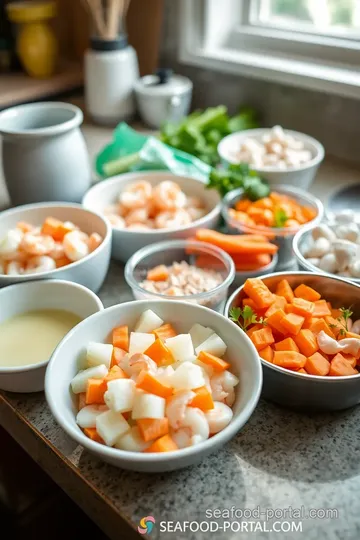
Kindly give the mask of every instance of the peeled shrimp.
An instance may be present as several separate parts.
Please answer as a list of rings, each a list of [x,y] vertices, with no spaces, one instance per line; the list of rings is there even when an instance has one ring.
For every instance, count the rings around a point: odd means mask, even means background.
[[[174,394],[167,400],[166,411],[166,416],[168,417],[169,423],[172,428],[176,430],[182,425],[185,418],[185,413],[188,405],[192,400],[195,396],[195,392],[184,390],[180,390]]]
[[[171,430],[171,436],[179,448],[182,448],[194,445],[208,439],[210,432],[209,425],[204,412],[197,408],[193,407],[186,407],[178,430]]]
[[[63,258],[65,255],[63,244],[60,242],[55,242],[54,247],[49,253],[49,257],[54,258],[52,259],[57,260]]]
[[[46,255],[50,253],[54,249],[55,243],[51,236],[42,235],[38,235],[31,233],[25,233],[19,247],[29,255]]]
[[[128,375],[133,378],[137,378],[137,377],[142,370],[150,371],[154,373],[157,371],[157,365],[151,358],[146,355],[142,353],[137,353],[132,355],[128,362]]]
[[[214,408],[204,413],[209,425],[209,429],[211,434],[217,433],[222,430],[230,423],[233,416],[233,412],[231,408],[227,405],[221,402],[215,401],[214,404]]]
[[[27,274],[39,273],[44,272],[48,272],[56,269],[56,264],[53,258],[49,256],[37,256],[30,258],[28,262],[24,273]]]
[[[189,208],[193,207],[194,208],[199,209],[203,209],[204,205],[202,201],[199,197],[193,196],[188,196],[186,199],[186,207]]]
[[[120,194],[119,199],[119,203],[125,207],[129,209],[141,208],[145,206],[152,196],[152,187],[150,183],[146,181],[142,181],[130,185]]]
[[[89,251],[92,252],[102,243],[102,237],[97,233],[93,233],[89,236],[87,244],[88,242]]]
[[[163,181],[154,187],[152,195],[153,196],[153,200],[157,207],[162,210],[174,210],[182,208],[186,205],[187,199],[185,193],[181,189],[179,185],[174,182],[170,181]]]
[[[340,352],[354,356],[358,356],[360,352],[360,339],[356,338],[348,338],[337,341],[329,336],[323,331],[320,331],[317,337],[318,345],[321,351],[327,354],[331,355],[336,354]]]
[[[226,370],[222,372],[213,374],[210,379],[210,383],[213,397],[214,401],[224,402],[230,407],[232,406],[235,400],[235,393],[234,388],[239,382],[238,378],[230,372]]]
[[[135,209],[128,213],[126,217],[125,218],[125,222],[127,226],[134,224],[146,224],[147,221],[149,217],[149,213],[147,208],[145,207],[143,208],[139,208]]]
[[[175,211],[165,211],[158,214],[155,219],[155,225],[157,229],[164,229],[175,228],[187,225],[191,223],[191,218],[188,212],[184,209],[180,209]]]
[[[192,221],[196,221],[196,220],[200,219],[205,216],[207,212],[204,208],[188,207],[186,209]]]
[[[19,262],[15,261],[11,261],[7,266],[6,270],[6,274],[9,275],[15,276],[24,274],[24,269],[23,265]]]
[[[21,242],[23,238],[23,234],[21,230],[15,229],[10,229],[6,234],[0,241],[0,256],[10,255],[16,252],[19,247]]]
[[[63,243],[64,250],[65,254],[71,262],[77,261],[83,258],[89,254],[88,240],[88,236],[80,231],[76,230],[68,233],[64,236]]]
[[[122,229],[126,226],[125,222],[123,218],[117,215],[113,214],[109,214],[106,216],[109,221],[113,227]]]

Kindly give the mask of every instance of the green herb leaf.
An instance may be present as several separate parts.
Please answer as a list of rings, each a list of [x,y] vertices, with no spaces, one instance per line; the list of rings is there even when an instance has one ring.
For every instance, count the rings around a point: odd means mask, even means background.
[[[258,318],[256,313],[252,309],[250,306],[246,306],[242,309],[239,307],[235,307],[230,309],[229,315],[231,320],[239,325],[240,328],[245,332],[249,326],[253,324],[261,324],[265,326],[268,325],[263,317]]]
[[[241,308],[237,307],[234,307],[230,309],[230,318],[232,321],[237,323],[239,320],[241,316],[241,312],[242,312]]]
[[[351,309],[352,306],[349,306],[351,307],[347,309],[342,307],[341,309],[340,307],[340,311],[342,315],[337,319],[343,326],[345,330],[343,331],[344,333],[340,335],[345,335],[345,334],[348,330],[348,321],[351,317],[353,314],[352,310]],[[342,331],[341,329],[340,334]]]
[[[288,217],[283,209],[279,208],[275,211],[274,216],[274,221],[275,227],[280,228],[284,227],[288,219]]]

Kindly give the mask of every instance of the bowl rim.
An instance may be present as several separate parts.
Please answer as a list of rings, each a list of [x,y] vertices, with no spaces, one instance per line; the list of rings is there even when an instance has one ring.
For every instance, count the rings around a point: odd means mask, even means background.
[[[269,227],[243,224],[233,218],[229,214],[229,209],[230,201],[235,198],[244,194],[243,188],[239,188],[232,190],[226,194],[221,203],[221,214],[227,224],[236,229],[242,226],[251,233],[251,232],[274,236],[289,236],[304,228],[317,225],[323,218],[325,210],[324,211],[324,206],[320,199],[304,190],[283,184],[279,184],[272,189],[272,191],[281,193],[302,199],[302,203],[310,204],[316,207],[317,215],[310,221],[300,226],[300,228],[282,227]]]
[[[325,156],[325,150],[323,144],[313,137],[304,133],[289,129],[283,128],[285,132],[302,141],[305,141],[312,146],[316,153],[314,157],[304,164],[293,167],[289,167],[285,170],[274,167],[253,167],[252,169],[261,173],[273,173],[286,174],[292,172],[300,172],[308,169],[320,164],[323,160]],[[231,164],[237,165],[243,162],[238,161],[225,156],[224,151],[224,147],[233,139],[238,138],[240,139],[263,134],[271,131],[272,128],[257,128],[240,131],[238,131],[228,135],[219,142],[217,149],[219,156],[225,161]]]
[[[99,253],[101,249],[111,241],[112,231],[110,223],[100,214],[92,210],[85,208],[80,204],[76,203],[40,202],[42,203],[32,203],[11,208],[0,213],[0,224],[2,219],[27,210],[34,210],[46,208],[52,209],[53,208],[76,209],[95,216],[101,220],[105,226],[106,233],[100,245],[93,251],[78,261],[74,261],[63,267],[57,268],[53,270],[36,273],[23,274],[15,276],[13,275],[0,274],[0,279],[3,281],[13,282],[14,278],[19,283],[41,278],[42,275],[50,276],[54,275],[56,280],[57,275],[65,270],[79,266],[83,263],[92,259]]]
[[[25,282],[13,284],[0,289],[0,302],[1,300],[1,295],[4,294],[13,292],[15,295],[20,292],[18,288],[31,288],[36,284],[37,287],[41,287],[45,284],[65,286],[63,288],[77,289],[93,299],[97,305],[98,309],[97,313],[104,310],[104,305],[100,299],[93,291],[82,285],[72,281],[56,279],[46,279],[42,280],[29,280]],[[26,372],[42,368],[48,364],[51,358],[52,354],[48,359],[41,362],[33,364],[9,367],[5,366],[0,366],[0,375],[5,374]],[[22,313],[26,313],[25,309]]]
[[[87,209],[96,213],[97,211],[92,209],[92,205],[89,205],[89,195],[92,196],[98,192],[103,190],[105,186],[121,184],[127,180],[133,178],[135,182],[137,178],[158,176],[171,176],[175,179],[178,177],[193,181],[204,186],[204,190],[207,185],[203,180],[191,176],[174,174],[170,171],[158,170],[160,171],[139,171],[126,173],[113,176],[98,182],[89,189],[85,194],[82,200],[82,206]],[[214,189],[208,190],[217,194],[219,199],[216,205],[204,216],[186,225],[163,229],[135,230],[129,230],[125,228],[121,228],[110,225],[114,232],[119,232],[130,236],[140,234],[159,236],[177,231],[185,231],[195,227],[201,228],[210,219],[221,215],[222,201],[220,196]],[[108,221],[106,216],[102,217]]]
[[[233,281],[235,276],[235,265],[232,258],[222,249],[208,243],[185,239],[178,240],[169,240],[152,244],[144,247],[135,252],[126,263],[124,271],[124,276],[127,283],[131,288],[136,290],[141,293],[151,296],[155,299],[173,300],[175,296],[166,295],[159,293],[155,293],[148,291],[140,286],[133,276],[133,271],[136,265],[138,265],[144,257],[154,254],[160,251],[165,251],[169,249],[190,247],[197,248],[205,253],[215,255],[225,263],[223,264],[228,266],[228,273],[224,281],[214,288],[206,292],[189,295],[177,296],[183,300],[193,300],[202,299],[220,293],[224,288],[229,288]]]
[[[260,360],[256,350],[250,339],[245,335],[241,337],[247,338],[249,347],[254,353],[252,361],[257,372],[254,378],[254,392],[242,411],[223,430],[212,437],[196,445],[174,451],[165,455],[156,453],[131,452],[99,444],[85,436],[79,427],[74,428],[65,421],[54,403],[49,390],[51,378],[51,365],[56,359],[60,349],[65,342],[71,338],[81,325],[89,324],[89,322],[119,308],[125,308],[131,304],[145,307],[149,304],[147,300],[140,300],[115,305],[94,314],[81,322],[68,333],[58,345],[50,359],[45,376],[45,397],[50,410],[56,421],[66,433],[70,435],[75,441],[96,454],[102,454],[109,458],[114,458],[135,464],[140,463],[154,463],[165,462],[169,463],[175,461],[179,458],[194,456],[201,451],[211,450],[215,441],[221,439],[218,444],[224,444],[223,439],[228,440],[232,438],[250,418],[254,411],[259,400],[262,388],[263,376]],[[181,302],[188,309],[210,312],[212,317],[220,320],[224,324],[223,315],[202,306]],[[166,304],[175,309],[179,304],[178,300],[166,301]],[[156,301],[163,302],[161,299]]]
[[[314,381],[321,381],[330,384],[334,384],[338,382],[360,379],[360,373],[356,375],[331,377],[327,376],[320,376],[300,373],[275,365],[264,360],[259,356],[262,365],[279,373],[289,376],[297,378]],[[360,285],[356,284],[337,276],[324,274],[317,272],[294,271],[292,272],[276,272],[268,274],[263,278],[265,279],[275,277],[281,277],[286,279],[286,276],[307,276],[318,277],[324,279],[334,279],[342,282],[346,284],[360,289]],[[227,300],[224,310],[224,316],[228,318],[230,306],[244,288],[244,284],[235,290]]]

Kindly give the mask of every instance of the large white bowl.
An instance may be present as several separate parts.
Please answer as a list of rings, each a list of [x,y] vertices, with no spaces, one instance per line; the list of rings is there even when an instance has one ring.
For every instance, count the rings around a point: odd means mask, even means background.
[[[99,247],[86,257],[78,261],[61,268],[48,272],[15,276],[0,275],[0,287],[30,280],[49,279],[57,279],[73,281],[87,287],[95,292],[99,290],[106,276],[110,262],[111,250],[111,228],[107,220],[100,215],[85,209],[79,204],[61,203],[37,203],[17,207],[0,213],[0,240],[10,228],[14,228],[19,221],[25,221],[35,225],[41,225],[46,218],[50,216],[63,221],[71,221],[83,231],[89,234],[95,232],[101,235],[103,240]]]
[[[209,210],[208,214],[202,218],[186,226],[179,227],[175,229],[140,231],[113,228],[113,236],[112,257],[117,260],[125,262],[139,249],[153,243],[178,238],[186,238],[194,236],[196,229],[201,228],[215,228],[219,222],[221,206],[219,194],[214,190],[207,189],[203,181],[190,177],[180,176],[164,171],[155,172],[139,172],[123,174],[100,182],[90,189],[84,197],[83,202],[84,207],[97,212],[102,213],[106,207],[117,202],[119,194],[129,184],[142,180],[146,180],[154,186],[165,180],[175,181],[187,195],[201,198]]]
[[[47,309],[56,309],[69,311],[83,319],[103,309],[103,305],[99,298],[91,291],[81,285],[61,280],[45,280],[41,281],[29,281],[25,283],[13,285],[0,290],[0,324],[10,318],[28,311]],[[43,362],[34,365],[11,367],[0,366],[0,389],[15,392],[35,392],[43,390],[45,373],[49,358],[45,358]],[[37,339],[41,339],[41,328],[37,337]]]
[[[113,306],[85,320],[67,334],[54,353],[48,365],[45,382],[46,399],[57,422],[73,439],[99,458],[121,468],[139,471],[153,472],[168,471],[188,466],[197,463],[209,454],[219,449],[241,429],[250,417],[258,401],[262,385],[262,373],[259,357],[250,339],[235,325],[229,320],[215,312],[206,308],[184,302],[156,300],[157,301],[137,301]],[[124,324],[132,328],[145,309],[151,309],[165,321],[172,323],[179,332],[188,332],[193,324],[198,323],[211,327],[223,338],[228,347],[227,355],[233,371],[239,376],[240,382],[236,389],[236,400],[233,407],[234,415],[232,422],[222,431],[199,445],[164,454],[133,453],[109,447],[95,442],[86,437],[75,421],[76,409],[76,401],[70,390],[70,382],[79,369],[79,363],[84,354],[89,341],[105,341],[113,327]]]
[[[310,151],[312,155],[312,159],[302,165],[284,170],[277,169],[273,167],[258,167],[253,169],[262,177],[268,181],[271,186],[275,186],[279,184],[285,184],[306,190],[310,187],[314,179],[319,166],[323,160],[325,153],[323,145],[315,139],[305,134],[299,132],[285,129],[285,132],[300,141],[304,142],[304,149]],[[245,139],[250,137],[260,141],[263,135],[270,132],[270,128],[259,128],[234,133],[221,140],[218,146],[218,152],[223,164],[227,167],[231,164],[237,164],[241,163],[233,155],[239,148]]]

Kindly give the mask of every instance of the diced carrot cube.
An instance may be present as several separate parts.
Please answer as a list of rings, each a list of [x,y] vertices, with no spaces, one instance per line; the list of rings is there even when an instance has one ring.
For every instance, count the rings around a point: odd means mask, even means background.
[[[268,345],[263,349],[259,351],[259,355],[262,359],[271,363],[272,363],[274,354],[274,352],[270,345]]]
[[[356,367],[357,361],[356,357],[349,354],[341,353],[343,357],[346,361],[350,363],[350,365],[354,368]]]
[[[320,331],[323,331],[328,335],[334,339],[335,339],[335,335],[332,330],[324,319],[320,318],[313,318],[313,321],[309,329],[316,335],[318,335]]]
[[[331,309],[331,316],[335,319],[339,319],[337,318],[342,317],[342,313],[340,309],[333,309],[335,308]]]
[[[277,343],[275,343],[275,350],[278,351],[291,351],[300,352],[298,347],[295,342],[293,338],[289,337]]]
[[[315,306],[313,313],[312,312],[313,317],[323,317],[331,315],[331,312],[325,300],[319,300],[314,302]]]
[[[269,317],[270,316],[278,310],[280,309],[285,310],[286,302],[285,298],[278,296],[274,295],[275,300],[274,301],[272,305],[265,311],[265,317]]]
[[[129,345],[129,332],[128,327],[127,325],[123,325],[113,329],[112,334],[112,343],[114,347],[117,347],[122,349],[126,351],[128,351]]]
[[[147,276],[146,279],[152,281],[165,281],[167,280],[169,276],[169,272],[168,268],[164,265],[160,265],[151,269],[147,272]]]
[[[302,329],[310,329],[312,324],[313,324],[315,319],[313,317],[309,317],[307,318],[306,318],[302,327]]]
[[[345,331],[344,326],[338,320],[334,318],[330,315],[324,317],[324,319],[326,323],[331,330],[336,339],[337,338],[338,338],[339,333],[344,333]]]
[[[305,318],[305,319],[308,318],[312,317],[313,311],[314,313],[315,306],[314,302],[310,302],[302,298],[294,298],[293,302],[292,303],[292,309],[293,313],[295,313]]]
[[[167,323],[152,331],[151,333],[157,336],[155,337],[164,341],[172,337],[175,337],[177,334],[175,330],[172,326],[171,324]]]
[[[261,324],[254,324],[253,326],[249,327],[246,331],[247,336],[251,338],[252,335],[255,331],[263,329],[265,327]]]
[[[110,368],[111,368],[119,364],[122,360],[127,354],[127,352],[122,349],[117,347],[113,347],[113,351],[111,361]]]
[[[307,374],[307,372],[304,368],[300,368],[300,369],[296,371],[299,373]]]
[[[222,359],[216,356],[211,354],[204,351],[201,351],[198,356],[198,359],[205,364],[210,366],[216,371],[223,371],[229,369],[231,365],[229,363]]]
[[[103,440],[98,433],[96,429],[97,428],[85,428],[84,430],[84,434],[89,438],[94,441],[103,444],[105,444]]]
[[[106,383],[106,387],[107,387],[107,383],[112,380],[124,378],[128,378],[128,375],[117,365],[116,365],[112,367],[111,368],[106,376],[105,375],[104,382]]]
[[[321,299],[321,295],[316,291],[310,287],[304,284],[300,284],[294,291],[295,296],[299,298],[302,298],[310,302],[314,302]]]
[[[356,375],[360,373],[350,365],[351,364],[343,357],[341,353],[339,353],[332,359],[329,374],[331,376],[347,376]]]
[[[151,446],[147,448],[147,449],[143,451],[147,453],[158,452],[165,452],[174,451],[178,449],[178,447],[174,441],[170,436],[171,435],[166,434],[155,441]]]
[[[107,385],[103,379],[89,379],[87,383],[86,394],[86,405],[95,404],[104,404],[104,394],[107,388]]]
[[[148,356],[155,361],[158,366],[164,366],[169,365],[175,362],[173,355],[163,341],[158,337],[148,348],[144,353],[144,354]]]
[[[292,370],[296,370],[300,369],[304,367],[306,362],[306,357],[298,352],[292,351],[275,351],[274,353],[273,364],[284,368]]]
[[[312,355],[318,351],[318,345],[317,340],[315,334],[311,330],[307,329],[301,329],[299,333],[293,338],[298,347],[301,353],[308,357]]]
[[[256,331],[252,334],[250,338],[254,344],[257,350],[259,351],[264,348],[268,345],[270,345],[275,342],[272,332],[271,328],[267,327],[261,329]]]
[[[285,315],[285,316],[282,320],[282,324],[283,328],[291,334],[293,335],[297,335],[301,329],[303,324],[305,320],[304,317],[301,316],[294,313],[289,313]]]
[[[193,390],[195,396],[189,404],[189,406],[195,407],[201,409],[202,411],[206,411],[214,408],[214,404],[212,396],[207,387],[205,386]]]
[[[329,374],[330,368],[330,363],[320,352],[316,352],[308,357],[305,365],[305,369],[309,374],[321,376],[325,376]]]
[[[284,328],[281,323],[282,319],[286,316],[285,312],[281,309],[279,309],[276,311],[268,317],[267,316],[266,322],[271,328],[276,330],[281,333],[284,334],[285,332]]]
[[[284,297],[288,303],[292,303],[294,296],[294,294],[287,280],[283,278],[278,284],[275,291],[276,295]]]
[[[257,308],[264,308],[269,307],[273,303],[274,299],[273,295],[268,288],[261,279],[257,278],[250,278],[245,281],[244,287],[244,292],[254,301]]]
[[[137,419],[137,425],[141,435],[144,441],[148,442],[154,439],[156,439],[165,435],[169,432],[169,422],[167,417],[159,419],[152,419],[148,418],[144,419]]]
[[[139,375],[136,383],[136,387],[149,393],[165,398],[170,397],[173,393],[173,389],[169,386],[162,383],[156,377],[146,370],[142,370]]]

